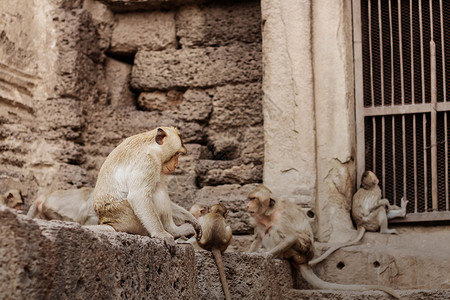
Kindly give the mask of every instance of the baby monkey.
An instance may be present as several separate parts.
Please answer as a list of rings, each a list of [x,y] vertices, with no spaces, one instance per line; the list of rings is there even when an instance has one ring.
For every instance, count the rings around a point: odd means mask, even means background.
[[[232,238],[232,232],[231,227],[226,224],[225,219],[228,213],[227,208],[222,204],[215,204],[209,208],[209,212],[207,214],[200,218],[200,222],[202,229],[202,236],[198,244],[202,248],[209,251],[212,251],[214,257],[218,268],[224,294],[227,300],[231,299],[223,264],[222,254],[227,248],[231,242]]]
[[[357,226],[357,231],[356,238],[347,242],[330,248],[319,257],[309,262],[310,265],[314,265],[322,261],[331,254],[342,247],[347,247],[358,243],[363,237],[366,231],[375,231],[379,230],[381,234],[398,234],[397,230],[388,228],[388,220],[395,218],[406,216],[406,208],[408,201],[401,199],[401,207],[394,205],[390,205],[388,200],[381,197],[381,190],[379,186],[379,180],[373,172],[369,171],[365,171],[362,176],[361,182],[361,186],[353,197],[352,206],[352,216]]]

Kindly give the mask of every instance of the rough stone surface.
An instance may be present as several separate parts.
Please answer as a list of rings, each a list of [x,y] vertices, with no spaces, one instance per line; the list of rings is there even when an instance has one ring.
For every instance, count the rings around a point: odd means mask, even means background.
[[[138,105],[142,110],[149,111],[161,111],[173,109],[177,109],[182,100],[183,93],[175,90],[171,90],[166,92],[161,91],[149,92],[144,92],[139,94],[138,101]]]
[[[160,241],[146,237],[121,233],[109,234],[96,234],[74,223],[54,221],[50,222],[31,220],[25,217],[15,215],[10,209],[0,208],[0,214],[2,221],[0,228],[1,259],[0,278],[0,298],[9,299],[31,299],[54,298],[80,299],[99,298],[103,299],[120,298],[162,298],[193,299],[198,298],[197,278],[193,247],[189,246],[177,246],[173,256]]]
[[[264,125],[265,142],[264,182],[277,196],[293,200],[298,203],[308,203],[313,207],[316,199],[316,139],[313,82],[311,43],[304,43],[310,41],[312,32],[311,15],[312,6],[311,1],[279,0],[261,0],[263,28],[262,29],[263,43],[264,76],[263,87]]]
[[[288,261],[276,260],[265,260],[264,255],[256,254],[229,253],[225,252],[223,256],[224,266],[231,296],[234,299],[284,299],[284,294],[286,290],[293,287],[294,284]],[[197,275],[199,282],[199,291],[200,299],[222,299],[224,298],[217,268],[211,253],[201,250],[196,252]]]
[[[177,32],[177,36],[182,47],[207,46],[222,46],[238,42],[251,43],[261,43],[261,18],[260,3],[257,1],[243,1],[241,2],[214,2],[203,5],[196,5],[184,6],[180,8],[176,16]]]
[[[126,56],[133,56],[139,49],[156,50],[161,50],[169,48],[175,48],[177,42],[176,41],[175,19],[174,12],[167,12],[156,11],[152,12],[139,12],[122,14],[118,14],[116,24],[113,31],[111,39],[111,45],[108,52],[115,55]]]
[[[230,83],[236,83],[260,81],[262,69],[261,60],[261,49],[259,44],[241,44],[214,48],[210,47],[194,49],[186,49],[167,51],[140,51],[136,54],[131,83],[133,88],[140,91],[148,91],[154,89],[166,89],[196,87],[208,87]]]
[[[250,159],[244,158],[238,158],[240,159],[222,161],[218,160],[201,160],[196,167],[196,171],[198,178],[198,182],[201,187],[208,185],[231,184],[246,184],[260,181],[263,167],[262,164],[258,164]]]
[[[350,215],[351,198],[354,192],[356,166],[355,159],[356,155],[355,150],[354,82],[353,73],[353,58],[352,21],[345,16],[351,15],[352,7],[348,2],[336,2],[325,0],[314,1],[312,15],[314,32],[312,46],[313,56],[314,90],[316,124],[317,186],[316,210],[319,222],[318,227],[318,238],[323,241],[340,241],[349,239],[352,226]],[[329,28],[336,28],[336,31],[330,31]]]
[[[112,10],[116,12],[139,11],[144,10],[167,9],[174,8],[178,6],[192,4],[201,4],[210,0],[99,0],[107,5]]]
[[[135,105],[135,95],[131,92],[129,84],[130,77],[132,65],[110,58],[107,58],[105,64],[105,78],[108,89],[108,102],[114,107],[130,105]]]
[[[114,14],[109,10],[107,6],[96,0],[84,0],[83,4],[83,8],[90,12],[98,34],[99,35],[98,44],[101,51],[105,51],[109,47],[111,39],[112,32],[114,25]]]

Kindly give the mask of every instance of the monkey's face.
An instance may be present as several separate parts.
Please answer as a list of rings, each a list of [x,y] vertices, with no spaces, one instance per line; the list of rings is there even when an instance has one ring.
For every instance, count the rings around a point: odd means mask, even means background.
[[[258,196],[259,195],[253,194],[255,193],[251,193],[248,195],[248,199],[247,208],[248,212],[253,216],[263,213],[264,213],[262,207],[261,202]]]
[[[371,189],[378,185],[379,184],[379,180],[376,175],[372,172],[370,171],[366,171],[363,175],[362,182],[362,186],[366,189]]]
[[[169,174],[171,173],[177,168],[178,164],[178,158],[179,154],[177,152],[171,159],[163,164],[162,169],[162,173],[165,174]]]
[[[17,210],[21,210],[21,206],[23,203],[22,198],[19,191],[14,191],[16,190],[9,192],[6,198],[6,202],[7,206],[13,209]]]

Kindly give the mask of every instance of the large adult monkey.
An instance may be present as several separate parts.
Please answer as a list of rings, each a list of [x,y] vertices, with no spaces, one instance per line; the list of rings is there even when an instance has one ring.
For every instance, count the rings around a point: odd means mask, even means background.
[[[207,214],[200,218],[203,231],[202,238],[198,241],[198,245],[205,250],[212,251],[214,257],[218,268],[224,294],[226,300],[231,299],[223,263],[222,254],[227,248],[231,242],[232,238],[232,232],[231,227],[227,225],[225,220],[228,213],[227,208],[222,204],[215,204],[209,208],[209,212]]]
[[[303,278],[315,288],[319,289],[336,290],[354,290],[358,291],[377,290],[381,290],[399,299],[399,297],[392,288],[375,285],[348,285],[325,282],[316,276],[308,262],[314,255],[314,236],[310,225],[304,212],[293,203],[291,202],[273,198],[270,190],[262,184],[248,194],[248,210],[254,219],[255,234],[253,242],[249,250],[250,253],[257,250],[261,247],[265,249],[269,257],[277,257],[289,259],[292,265],[299,268]]]
[[[408,202],[401,198],[401,207],[394,205],[390,205],[388,199],[381,199],[381,190],[379,186],[379,180],[373,172],[369,171],[365,171],[362,176],[361,182],[361,186],[353,197],[352,206],[352,216],[357,226],[357,233],[355,238],[345,243],[334,246],[330,248],[319,257],[309,262],[310,265],[314,265],[321,262],[327,257],[338,249],[356,244],[362,239],[366,231],[375,231],[379,230],[381,234],[398,234],[397,230],[393,229],[388,229],[388,220],[391,219],[406,216],[406,207]]]
[[[163,176],[174,171],[178,165],[178,156],[187,152],[183,144],[179,131],[173,127],[160,127],[153,130],[127,138],[108,155],[100,170],[94,192],[94,208],[99,218],[100,225],[88,227],[93,230],[110,232],[119,231],[142,235],[146,235],[163,240],[172,251],[175,244],[174,238],[192,235],[197,233],[197,238],[201,239],[201,227],[197,220],[185,209],[171,202]],[[174,219],[185,221],[179,226],[175,225]]]

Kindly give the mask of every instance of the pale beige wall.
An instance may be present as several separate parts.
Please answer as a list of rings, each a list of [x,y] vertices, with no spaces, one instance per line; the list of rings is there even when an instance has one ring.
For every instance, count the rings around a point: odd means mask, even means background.
[[[315,208],[318,221],[318,230],[317,235],[320,240],[331,241],[348,238],[353,232],[349,212],[354,186],[355,155],[352,44],[351,0],[306,0],[302,1],[290,0],[280,1],[262,0],[264,76],[263,82],[264,102],[265,152],[264,181],[276,195],[286,197],[300,203],[306,203]]]
[[[262,15],[263,55],[263,98],[265,141],[264,182],[276,195],[285,197],[300,203],[306,203],[313,206],[316,193],[315,120],[313,89],[313,76],[311,34],[311,5],[310,1],[285,0],[261,0]]]

